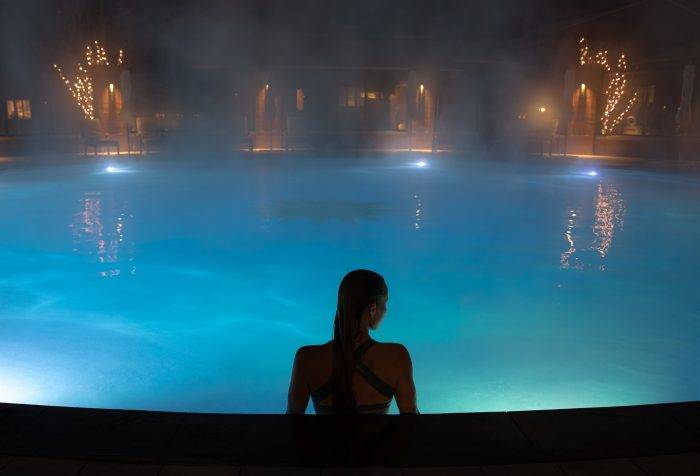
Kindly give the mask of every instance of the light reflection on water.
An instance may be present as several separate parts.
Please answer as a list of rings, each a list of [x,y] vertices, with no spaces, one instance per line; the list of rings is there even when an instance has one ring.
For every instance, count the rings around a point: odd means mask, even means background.
[[[576,247],[574,234],[575,226],[575,222],[579,214],[573,209],[568,212],[565,232],[564,234],[568,247],[566,251],[561,254],[560,265],[562,269],[567,269],[571,268],[578,269],[582,269],[582,264],[577,257],[572,256],[576,253]],[[571,262],[573,257],[573,265]]]
[[[415,194],[414,197],[416,209],[415,210],[415,216],[414,229],[418,231],[421,227],[421,222],[423,218],[423,205],[420,196],[417,194]]]
[[[696,182],[668,185],[653,173],[631,178],[609,169],[592,179],[567,180],[568,170],[433,160],[419,172],[410,159],[401,164],[253,161],[226,168],[214,163],[197,168],[149,162],[132,165],[129,174],[97,174],[88,165],[67,170],[63,176],[37,170],[3,177],[0,237],[0,378],[12,383],[12,389],[0,390],[0,399],[36,403],[179,410],[255,412],[283,412],[292,356],[296,347],[329,339],[337,283],[346,270],[357,267],[375,268],[386,276],[391,294],[388,317],[375,338],[405,343],[412,353],[422,412],[503,410],[640,403],[700,398],[700,380],[685,363],[700,359],[700,303],[691,289],[697,275],[700,228]]]
[[[581,270],[594,263],[586,263],[586,258],[595,259],[591,256],[578,256],[582,254],[577,252],[577,240],[580,248],[586,250],[596,250],[598,257],[598,268],[601,272],[606,270],[605,260],[612,247],[615,234],[623,231],[626,206],[621,194],[615,185],[600,182],[597,187],[591,225],[582,216],[589,216],[588,211],[584,207],[573,209],[567,211],[564,235],[566,242],[567,249],[561,253],[559,268]],[[590,244],[585,243],[590,240]]]
[[[595,236],[595,240],[593,246],[598,252],[602,260],[605,259],[612,245],[614,235],[617,231],[622,232],[624,227],[625,203],[616,187],[610,184],[603,185],[602,183],[598,185],[595,215],[595,222],[593,226],[593,232]]]
[[[73,233],[74,253],[95,256],[100,265],[99,276],[104,278],[115,277],[124,274],[136,274],[136,268],[133,263],[133,243],[125,240],[125,229],[133,218],[128,212],[125,203],[113,204],[105,210],[105,202],[100,192],[86,192],[84,197],[80,202],[81,209],[74,215],[74,219],[70,226]]]

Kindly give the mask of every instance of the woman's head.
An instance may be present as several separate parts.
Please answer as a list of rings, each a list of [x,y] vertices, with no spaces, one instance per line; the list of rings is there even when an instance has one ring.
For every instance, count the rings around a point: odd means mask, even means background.
[[[334,403],[339,413],[350,413],[354,411],[355,403],[351,382],[355,366],[354,355],[355,344],[365,326],[376,330],[385,315],[388,296],[388,288],[382,276],[372,271],[359,269],[349,272],[341,281],[338,292],[338,299],[334,325],[334,370],[333,374],[334,386]]]
[[[357,331],[361,330],[362,319],[366,317],[370,329],[376,329],[385,315],[388,296],[388,288],[382,276],[370,270],[359,269],[350,272],[342,279],[338,292],[337,315],[342,314],[342,318],[350,320],[349,324],[357,324]]]

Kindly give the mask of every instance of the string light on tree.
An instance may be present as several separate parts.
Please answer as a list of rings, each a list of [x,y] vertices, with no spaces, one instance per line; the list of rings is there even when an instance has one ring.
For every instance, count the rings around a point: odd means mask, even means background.
[[[68,77],[58,65],[54,64],[53,66],[62,81],[66,86],[69,92],[74,99],[86,118],[90,120],[94,119],[93,75],[94,68],[98,66],[105,68],[110,66],[107,53],[104,47],[101,46],[97,40],[92,45],[88,44],[85,49],[85,66],[81,63],[77,63],[75,75]],[[118,65],[124,64],[124,52],[121,48],[116,56]]]
[[[86,118],[90,119],[94,118],[93,96],[92,81],[85,68],[78,64],[78,72],[73,79],[67,78],[59,66],[53,64],[54,68],[72,96],[82,111]]]
[[[604,92],[606,101],[601,118],[601,133],[604,135],[610,133],[620,124],[635,102],[637,98],[637,92],[632,93],[630,97],[625,98],[627,83],[626,73],[627,67],[627,61],[624,53],[621,53],[614,72],[608,61],[608,50],[598,51],[595,55],[591,55],[589,48],[584,37],[579,40],[580,49],[579,62],[580,65],[592,64],[600,65],[608,75],[607,81],[607,85]]]

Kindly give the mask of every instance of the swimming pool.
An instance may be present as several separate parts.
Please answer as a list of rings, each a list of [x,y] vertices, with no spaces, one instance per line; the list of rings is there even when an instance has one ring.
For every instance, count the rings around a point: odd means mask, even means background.
[[[375,339],[402,342],[411,350],[421,412],[450,412],[555,408],[679,401],[700,398],[700,288],[700,178],[697,173],[608,168],[585,162],[503,161],[474,157],[397,155],[349,157],[261,156],[188,160],[106,159],[1,170],[0,174],[0,401],[77,406],[223,412],[284,412],[292,357],[298,345],[323,342],[330,338],[338,280],[351,268],[366,267],[384,274],[390,289],[387,318]]]

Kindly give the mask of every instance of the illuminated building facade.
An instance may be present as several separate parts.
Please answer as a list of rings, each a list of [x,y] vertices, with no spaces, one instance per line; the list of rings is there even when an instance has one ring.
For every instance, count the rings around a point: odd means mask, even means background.
[[[483,17],[488,11],[477,12],[478,4],[465,2],[459,12],[435,7],[430,10],[440,28],[399,21],[401,2],[374,7],[372,1],[311,12],[281,1],[270,11],[247,10],[214,1],[206,11],[193,2],[149,3],[71,0],[77,16],[67,17],[59,5],[52,18],[68,18],[50,40],[35,44],[19,69],[0,68],[0,135],[13,136],[45,135],[68,143],[83,129],[85,120],[97,121],[101,133],[116,136],[153,131],[192,142],[199,136],[203,144],[215,143],[226,149],[317,149],[460,150],[508,143],[518,146],[534,137],[551,140],[553,152],[652,156],[667,152],[669,139],[700,142],[700,88],[693,67],[700,59],[700,40],[688,33],[697,30],[683,12],[665,5],[636,6],[572,23],[564,30],[547,30],[552,25],[540,24],[547,40],[530,41],[532,24],[506,37],[474,24],[468,29],[460,18]],[[651,14],[660,19],[645,30],[635,27]],[[656,23],[675,27],[657,31]],[[557,59],[551,52],[564,51]],[[554,12],[562,6],[552,2]],[[650,13],[643,8],[661,9]]]
[[[256,73],[253,82],[254,103],[250,115],[253,119],[249,124],[250,148],[258,149],[364,148],[394,150],[433,150],[454,147],[457,136],[466,141],[478,141],[488,124],[479,115],[479,107],[486,108],[485,99],[498,95],[496,88],[480,96],[479,82],[474,80],[475,72],[469,70],[469,66],[424,70],[411,69],[411,65],[386,67],[330,64],[322,67],[283,66]]]

